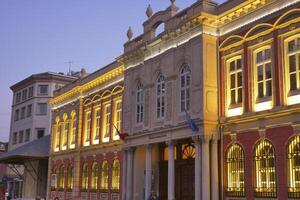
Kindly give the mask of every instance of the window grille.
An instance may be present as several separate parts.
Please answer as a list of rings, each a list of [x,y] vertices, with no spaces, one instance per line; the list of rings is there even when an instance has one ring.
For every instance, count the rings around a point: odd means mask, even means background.
[[[276,198],[277,196],[276,179],[275,155],[275,151],[273,146],[270,142],[266,140],[261,140],[257,145],[255,149],[254,163],[255,175],[255,184],[254,182],[255,187],[254,192],[255,190],[255,197],[260,198]]]
[[[228,148],[228,149],[226,153],[226,157],[225,159],[226,163],[226,167],[227,177],[226,175],[227,181],[227,185],[226,192],[227,196],[232,197],[244,197],[245,195],[245,171],[244,173],[245,167],[245,159],[244,152],[242,148],[239,144],[235,143]]]
[[[300,198],[300,136],[296,136],[291,140],[290,141],[288,145],[287,157],[288,161],[288,175],[289,179],[288,188],[288,197],[291,198]]]

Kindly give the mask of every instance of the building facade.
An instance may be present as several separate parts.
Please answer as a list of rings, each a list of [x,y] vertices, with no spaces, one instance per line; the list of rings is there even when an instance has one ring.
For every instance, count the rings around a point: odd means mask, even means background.
[[[211,1],[198,1],[178,13],[173,0],[170,7],[153,15],[151,7],[147,9],[148,20],[143,23],[144,33],[132,40],[132,29],[128,33],[129,41],[125,43],[124,54],[120,59],[124,62],[125,72],[124,83],[125,87],[124,100],[124,131],[129,133],[124,145],[126,179],[123,183],[124,188],[123,199],[147,199],[154,194],[161,199],[214,199],[299,199],[299,121],[300,86],[299,41],[299,0],[231,0],[219,5]],[[198,132],[188,123],[190,116],[198,127]],[[163,23],[164,31],[157,33],[158,27]]]
[[[134,38],[131,28],[127,33],[128,39],[124,46],[124,52],[115,62],[83,79],[61,89],[51,101],[53,116],[52,123],[51,158],[49,164],[49,199],[98,199],[147,200],[151,197],[158,196],[160,200],[183,199],[187,200],[300,199],[300,113],[300,0],[229,0],[220,5],[209,0],[200,0],[180,12],[172,0],[170,7],[154,14],[150,5],[146,13],[148,18],[143,24],[144,33]],[[116,129],[128,134],[123,142],[116,133]]]
[[[11,90],[13,91],[13,95],[10,134],[9,136],[8,151],[11,151],[29,142],[50,134],[50,128],[51,112],[50,107],[48,104],[49,99],[53,97],[54,90],[55,90],[77,79],[76,77],[66,75],[57,73],[47,72],[45,73],[35,74],[11,86]],[[18,198],[22,197],[27,198],[35,198],[35,190],[32,189],[35,182],[26,171],[22,165],[8,165],[7,171],[7,175],[9,178],[7,189],[10,196]]]
[[[223,163],[222,168],[223,176],[223,197],[229,199],[300,199],[299,154],[299,141],[300,126],[299,121],[300,97],[299,93],[300,85],[300,52],[299,44],[300,38],[300,1],[266,1],[267,4],[246,15],[239,15],[231,11],[235,20],[228,21],[220,30],[225,33],[220,38],[219,56],[220,60],[220,124],[222,128],[222,152]],[[246,10],[247,3],[236,8]]]
[[[122,192],[120,181],[122,180],[122,145],[123,143],[119,136],[118,131],[122,131],[122,106],[124,86],[123,85],[123,78],[124,66],[118,62],[114,62],[109,65],[57,91],[50,102],[53,114],[52,121],[52,131],[49,163],[48,182],[48,199],[53,199],[57,198],[61,199],[70,200],[76,199],[85,200],[101,199],[106,200],[118,200]]]

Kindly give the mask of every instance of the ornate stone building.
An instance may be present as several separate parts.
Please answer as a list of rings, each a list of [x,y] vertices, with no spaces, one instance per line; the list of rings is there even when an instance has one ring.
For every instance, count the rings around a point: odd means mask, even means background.
[[[143,23],[144,33],[134,38],[132,28],[127,33],[129,40],[124,46],[124,54],[117,58],[117,61],[85,78],[61,89],[51,101],[54,116],[49,176],[49,197],[64,199],[107,199],[140,200],[155,195],[161,200],[183,199],[187,200],[250,199],[300,199],[300,122],[299,107],[300,97],[300,0],[229,0],[220,5],[209,0],[200,0],[179,12],[173,0],[169,8],[154,14],[150,5],[146,12],[148,19]],[[113,125],[123,132],[128,134],[124,142],[119,139]]]
[[[52,122],[52,135],[50,151],[48,179],[48,199],[54,199],[57,197],[60,199],[87,199],[91,200],[95,199],[118,199],[122,191],[120,187],[122,164],[122,156],[121,147],[122,143],[116,130],[122,130],[122,109],[123,85],[123,76],[124,66],[115,61],[109,65],[81,79],[70,84],[56,92],[54,97],[51,101],[53,117]]]

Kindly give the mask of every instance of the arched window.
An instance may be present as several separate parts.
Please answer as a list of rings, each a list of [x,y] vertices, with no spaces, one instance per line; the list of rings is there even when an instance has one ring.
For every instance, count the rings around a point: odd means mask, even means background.
[[[297,136],[291,139],[288,145],[287,157],[288,159],[288,176],[289,180],[288,185],[288,194],[289,198],[300,198],[300,136]]]
[[[54,166],[52,169],[51,178],[51,190],[54,191],[57,189],[58,185],[57,179],[59,171],[58,173],[58,171],[57,167]]]
[[[86,110],[84,116],[84,146],[89,146],[90,144],[91,128],[91,110]]]
[[[156,87],[157,107],[157,118],[163,118],[165,114],[165,78],[161,75],[160,74],[157,80]]]
[[[143,122],[144,114],[144,94],[143,87],[141,83],[138,83],[137,87],[136,100],[136,122],[139,123]]]
[[[59,151],[60,147],[60,126],[61,128],[60,123],[60,119],[58,116],[55,121],[56,121],[55,125],[53,126],[54,142],[54,151],[57,152]]]
[[[82,189],[83,191],[87,191],[88,187],[88,165],[86,162],[84,165],[83,163],[82,172]]]
[[[74,149],[75,148],[76,132],[77,128],[76,130],[76,121],[77,121],[76,117],[76,113],[73,111],[71,114],[70,126],[69,137],[69,147],[70,149]]]
[[[98,184],[98,163],[95,161],[92,166],[92,173],[91,188],[93,190],[97,190],[98,186],[97,188]]]
[[[108,169],[109,171],[108,167],[108,163],[107,161],[103,161],[101,169],[101,190],[106,191],[108,190]]]
[[[61,137],[62,144],[61,142],[62,147],[61,145],[62,150],[66,150],[67,148],[67,144],[69,132],[69,127],[68,116],[69,115],[65,114],[63,116],[62,129],[61,127],[62,131],[61,129],[62,133],[61,136],[62,138]]]
[[[226,190],[227,196],[232,197],[241,197],[245,196],[245,171],[244,173],[245,167],[245,159],[244,152],[242,148],[239,144],[233,143],[235,144],[230,145],[226,153],[226,160],[227,182],[227,186]]]
[[[67,175],[67,188],[70,192],[73,188],[73,166],[71,165],[69,165]]]
[[[276,183],[276,178],[275,157],[275,151],[273,146],[270,142],[266,140],[262,140],[256,145],[255,152],[254,160],[255,180],[255,196],[259,198],[261,197],[266,198],[273,198],[277,196]]]
[[[120,187],[120,164],[119,159],[118,161],[117,159],[113,161],[112,172],[112,190],[117,191],[119,191]]]
[[[185,112],[186,109],[188,111],[190,107],[190,79],[191,73],[188,65],[184,64],[180,72],[180,100],[181,112]]]
[[[64,188],[65,174],[65,170],[63,165],[61,165],[61,167],[59,169],[59,183],[58,188],[61,190],[65,189]]]

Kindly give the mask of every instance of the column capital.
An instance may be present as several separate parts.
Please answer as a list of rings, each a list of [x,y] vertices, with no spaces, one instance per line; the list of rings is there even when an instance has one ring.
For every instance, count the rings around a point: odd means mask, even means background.
[[[173,140],[170,140],[165,142],[167,146],[173,146],[177,143]]]
[[[192,139],[193,140],[195,144],[200,144],[201,142],[200,136],[196,135],[198,136],[193,136]]]
[[[149,150],[152,149],[153,145],[154,144],[145,144],[145,146],[144,144],[145,148]]]
[[[134,152],[136,148],[137,147],[125,147],[124,146],[123,151],[128,152]]]
[[[210,136],[212,135],[201,135],[200,138],[202,142],[202,144],[208,144],[210,141],[212,137]]]

